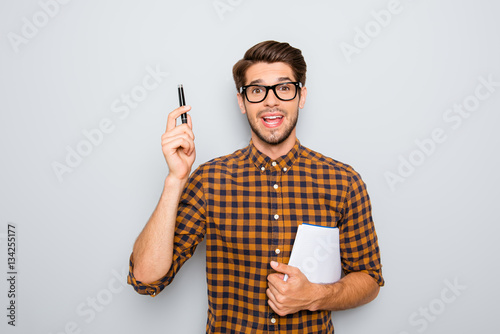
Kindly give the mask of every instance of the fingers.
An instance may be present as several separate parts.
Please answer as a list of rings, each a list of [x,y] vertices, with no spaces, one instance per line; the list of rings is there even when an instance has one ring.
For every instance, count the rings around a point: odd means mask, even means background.
[[[270,274],[267,278],[269,285],[274,287],[277,288],[286,283],[283,279],[284,279],[284,275],[283,274],[275,273],[274,274]]]
[[[162,143],[162,145],[164,141],[179,137],[185,138],[187,140],[195,142],[194,141],[195,137],[193,132],[185,124],[177,127],[170,131],[165,132],[161,137]]]
[[[164,154],[173,154],[177,149],[182,148],[182,151],[189,156],[195,151],[194,142],[195,137],[192,129],[192,120],[189,114],[187,116],[188,123],[176,126],[176,119],[182,114],[190,110],[191,106],[184,106],[176,109],[168,115],[166,132],[162,135],[161,142]]]
[[[187,123],[190,129],[192,129],[192,120],[190,115],[188,114],[187,113],[187,118],[188,122]]]
[[[269,282],[267,292],[268,290],[269,294],[274,295],[272,296],[282,295],[282,294],[279,290],[280,288],[279,283],[276,285],[271,282],[272,281],[268,279]]]
[[[165,132],[161,137],[161,143],[165,153],[165,149],[178,150],[176,149],[182,148],[182,150],[185,154],[189,155],[193,152],[195,148],[194,143],[194,136],[193,132],[185,123],[174,128],[173,130]],[[188,118],[188,122],[191,120]]]
[[[269,304],[277,313],[278,309],[283,309],[283,304],[286,300],[286,296],[288,291],[288,284],[281,279],[283,275],[279,274],[272,274],[268,276],[268,289],[266,290],[266,294],[269,299]]]
[[[300,310],[307,309],[311,302],[311,297],[315,293],[311,293],[312,284],[308,281],[306,276],[298,268],[273,261],[271,263],[271,267],[279,273],[275,273],[269,274],[267,278],[268,282],[268,289],[265,291],[268,298],[268,303],[273,310],[280,316],[296,312]],[[285,282],[283,280],[285,272],[290,278]]]
[[[182,152],[189,156],[193,153],[195,149],[194,140],[194,136],[190,135],[190,133],[182,132],[174,135],[165,133],[162,137],[162,140],[161,144],[165,155],[173,154],[180,148],[182,148]]]
[[[271,261],[270,265],[274,270],[283,274],[286,274],[290,276],[295,276],[299,275],[300,271],[297,267],[287,265],[283,263],[279,263],[275,261]]]
[[[275,308],[277,304],[279,304],[276,298],[276,297],[278,294],[277,290],[269,286],[270,287],[266,290],[266,294],[268,298],[269,302],[270,305],[274,305],[270,307],[272,307],[275,306]]]
[[[277,302],[275,297],[271,291],[269,290],[271,289],[267,289],[266,292],[266,294],[268,298],[268,303],[272,309],[276,312],[277,308],[276,304]]]
[[[284,275],[281,273],[274,273],[267,276],[269,289],[268,290],[273,296],[282,295],[286,292],[287,284],[284,280]],[[283,267],[294,268],[288,266],[284,264],[273,261],[271,261],[271,266],[274,270],[278,271],[282,271],[282,269],[287,269]]]
[[[187,114],[187,124],[176,125],[176,120],[181,114],[186,113],[191,110],[191,106],[182,106],[169,113],[166,126],[166,130],[161,139],[162,150],[168,166],[169,168],[169,174],[173,175],[181,179],[187,178],[188,177],[196,156],[194,140],[195,137],[192,130],[192,120],[189,114]]]
[[[275,293],[274,294],[270,288],[266,290],[266,294],[268,298],[268,305],[272,308],[275,313],[281,316],[284,316],[290,313],[288,308],[284,305],[283,301],[283,296],[281,296]]]
[[[191,106],[183,106],[174,110],[168,115],[166,129],[167,132],[173,130],[176,126],[176,119],[182,114],[187,112],[191,110]],[[192,123],[188,114],[188,124],[189,128],[192,128]]]

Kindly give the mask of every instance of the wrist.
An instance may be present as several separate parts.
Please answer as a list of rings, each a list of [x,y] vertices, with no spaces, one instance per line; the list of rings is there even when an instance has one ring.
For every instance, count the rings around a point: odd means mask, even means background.
[[[308,309],[310,311],[317,311],[322,309],[323,301],[324,296],[326,292],[325,286],[322,284],[317,284],[313,283],[312,286],[313,286],[312,293],[313,299]]]
[[[309,311],[330,310],[332,306],[332,301],[335,296],[339,294],[339,290],[341,287],[339,283],[325,284],[314,284],[313,295],[313,301],[308,309]]]
[[[178,177],[174,175],[169,173],[166,178],[165,181],[165,186],[172,187],[179,187],[181,188],[186,184],[188,177],[184,178],[178,178]]]
[[[179,197],[183,190],[185,185],[187,182],[187,178],[183,179],[179,179],[179,178],[173,175],[169,174],[166,178],[164,184],[164,191],[167,189],[169,193],[177,193]]]

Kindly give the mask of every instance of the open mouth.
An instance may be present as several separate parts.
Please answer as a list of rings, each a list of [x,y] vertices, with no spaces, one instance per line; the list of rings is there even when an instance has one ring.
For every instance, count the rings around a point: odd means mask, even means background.
[[[283,116],[277,115],[271,115],[273,116],[268,116],[262,117],[263,122],[265,126],[270,127],[275,127],[280,125],[283,121]]]

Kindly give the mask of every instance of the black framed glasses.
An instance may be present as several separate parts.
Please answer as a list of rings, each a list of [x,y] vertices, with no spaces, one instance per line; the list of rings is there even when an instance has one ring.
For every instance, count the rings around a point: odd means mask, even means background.
[[[298,91],[303,85],[299,82],[284,82],[272,86],[256,85],[252,85],[242,86],[240,89],[240,93],[245,95],[248,102],[253,103],[257,103],[261,102],[265,100],[268,94],[269,90],[272,90],[278,99],[284,101],[289,101],[295,99]]]

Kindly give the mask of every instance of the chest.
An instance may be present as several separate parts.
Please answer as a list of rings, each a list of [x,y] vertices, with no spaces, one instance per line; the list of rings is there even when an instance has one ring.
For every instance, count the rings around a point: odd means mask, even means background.
[[[286,173],[278,170],[265,172],[255,171],[244,171],[221,174],[218,179],[214,179],[206,185],[205,194],[207,201],[207,211],[208,224],[216,238],[233,249],[238,248],[244,251],[250,249],[259,249],[258,245],[270,245],[272,250],[273,244],[292,245],[299,224],[306,223],[334,227],[343,215],[343,208],[346,190],[340,184],[336,184],[334,177],[320,176],[291,168]]]

